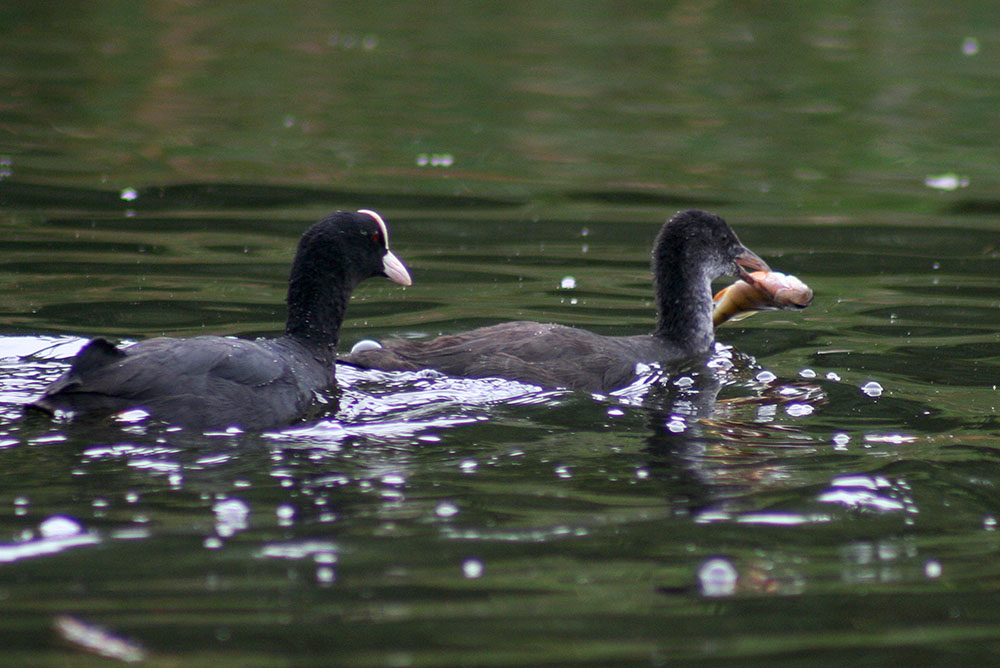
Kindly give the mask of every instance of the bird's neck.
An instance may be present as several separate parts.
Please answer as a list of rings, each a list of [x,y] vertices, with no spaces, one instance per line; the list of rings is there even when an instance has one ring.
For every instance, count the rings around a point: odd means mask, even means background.
[[[355,286],[343,276],[317,275],[311,272],[298,272],[293,270],[289,285],[287,300],[288,312],[285,334],[310,349],[316,354],[335,359],[340,330],[351,292]]]
[[[677,261],[664,268],[656,287],[656,294],[658,310],[658,322],[654,335],[692,354],[697,354],[710,350],[714,342],[714,329],[712,321],[712,306],[711,279],[703,272]]]

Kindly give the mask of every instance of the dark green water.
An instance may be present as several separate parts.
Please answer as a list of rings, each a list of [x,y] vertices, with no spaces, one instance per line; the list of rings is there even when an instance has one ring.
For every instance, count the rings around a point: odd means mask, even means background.
[[[66,636],[75,619],[139,644],[149,665],[222,666],[870,666],[995,664],[1000,653],[1000,418],[1000,194],[997,181],[1000,8],[993,3],[506,3],[492,7],[426,3],[239,5],[102,2],[15,4],[0,9],[0,652],[2,665],[109,665]],[[806,312],[765,314],[723,327],[713,369],[693,370],[611,397],[545,391],[505,382],[342,371],[340,404],[334,413],[270,434],[196,434],[123,419],[109,426],[21,419],[21,407],[62,370],[87,336],[268,335],[283,329],[285,280],[296,240],[308,224],[337,207],[379,209],[390,225],[393,249],[412,268],[413,288],[369,280],[353,299],[341,343],[390,334],[433,334],[511,319],[555,321],[616,335],[645,332],[653,321],[647,255],[657,228],[674,210],[696,206],[720,213],[770,266],[806,280],[818,296]]]

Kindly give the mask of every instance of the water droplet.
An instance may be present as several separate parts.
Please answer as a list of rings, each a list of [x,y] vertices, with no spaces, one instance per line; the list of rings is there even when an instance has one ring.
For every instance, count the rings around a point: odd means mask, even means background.
[[[698,572],[698,577],[703,595],[713,597],[730,596],[735,593],[738,580],[738,573],[735,567],[727,560],[723,558],[713,558],[703,563]]]
[[[800,377],[810,379],[818,377],[814,370],[807,368],[803,368],[799,373]]]
[[[769,383],[775,381],[778,377],[773,373],[766,370],[761,370],[754,378],[759,382],[764,383]]]
[[[684,432],[686,428],[686,424],[683,417],[674,415],[666,423],[667,430],[673,433],[680,433]]]
[[[217,501],[212,507],[216,523],[216,532],[223,537],[228,537],[233,535],[237,532],[247,528],[250,508],[243,500],[234,498]]]
[[[469,558],[462,562],[462,572],[465,577],[471,579],[475,579],[482,576],[484,569],[483,563],[477,559],[473,558]]]
[[[978,40],[974,37],[967,37],[963,40],[962,47],[962,53],[967,56],[970,56],[978,54],[980,47]]]
[[[275,511],[280,525],[285,526],[291,525],[295,515],[295,508],[288,504],[278,505]]]
[[[76,535],[83,532],[83,527],[75,520],[71,518],[63,516],[53,516],[43,521],[39,527],[39,533],[43,538],[52,539],[64,538]]]
[[[929,559],[924,563],[924,572],[927,578],[937,578],[941,576],[942,572],[942,566],[937,560]]]
[[[969,178],[961,176],[954,173],[946,173],[938,175],[930,175],[926,177],[924,183],[929,188],[947,191],[952,191],[961,188],[966,188],[969,184]]]
[[[462,471],[466,473],[470,473],[474,472],[478,468],[478,464],[475,460],[471,459],[467,459],[460,462],[459,467]]]
[[[562,289],[574,289],[576,286],[576,281],[574,277],[570,276],[566,276],[561,280],[560,287]]]
[[[139,195],[138,191],[134,188],[128,187],[130,188],[125,188],[121,191],[120,196],[122,200],[131,202],[138,199]]]
[[[802,417],[807,416],[813,413],[814,409],[812,405],[801,403],[791,403],[786,405],[785,410],[788,415],[794,417]]]
[[[444,501],[439,503],[435,508],[435,515],[442,518],[449,518],[453,517],[459,513],[459,508],[451,502]]]
[[[881,396],[884,390],[884,389],[877,381],[869,381],[860,387],[862,392],[870,397],[875,398]]]
[[[836,372],[830,371],[825,374],[826,380],[835,381],[840,381],[841,377]]]
[[[401,486],[406,483],[406,479],[403,475],[397,474],[387,474],[382,476],[381,480],[383,484],[393,486]]]

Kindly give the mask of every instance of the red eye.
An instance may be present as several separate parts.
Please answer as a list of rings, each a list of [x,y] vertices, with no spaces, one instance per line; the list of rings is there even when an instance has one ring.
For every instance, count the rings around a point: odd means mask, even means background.
[[[381,233],[376,231],[371,233],[370,238],[373,244],[381,244],[382,240],[382,236]]]

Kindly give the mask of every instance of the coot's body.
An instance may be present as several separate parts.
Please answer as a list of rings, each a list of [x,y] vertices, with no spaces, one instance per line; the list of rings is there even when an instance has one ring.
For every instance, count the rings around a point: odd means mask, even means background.
[[[70,370],[53,383],[34,405],[52,411],[59,409],[81,413],[106,414],[139,407],[162,421],[199,429],[234,426],[249,430],[259,430],[287,424],[305,412],[315,399],[315,395],[334,384],[334,367],[328,355],[318,354],[290,337],[259,341],[213,336],[203,336],[186,339],[154,338],[120,349],[101,337],[88,343],[74,359]]]
[[[111,413],[138,407],[169,423],[201,429],[234,426],[253,431],[286,425],[302,415],[314,401],[315,395],[334,384],[336,349],[342,318],[352,291],[363,279],[381,275],[404,285],[411,284],[407,270],[388,249],[388,231],[382,219],[372,211],[337,212],[314,225],[302,236],[290,276],[286,332],[281,338],[250,340],[212,336],[183,339],[160,337],[119,348],[101,338],[91,341],[75,356],[70,369],[52,384],[32,406],[48,412]]]
[[[658,314],[657,328],[650,335],[610,337],[571,327],[531,322],[509,322],[428,340],[389,340],[377,345],[358,346],[340,360],[359,367],[389,370],[434,369],[450,375],[468,377],[502,377],[547,387],[562,387],[602,393],[626,386],[636,378],[636,363],[669,365],[710,353],[714,342],[711,281],[725,273],[750,278],[744,267],[768,271],[767,264],[741,244],[733,231],[722,218],[702,211],[692,210],[679,213],[663,226],[653,247],[653,272]]]

